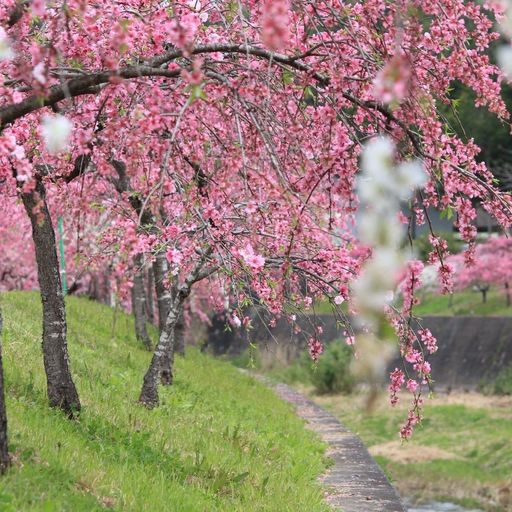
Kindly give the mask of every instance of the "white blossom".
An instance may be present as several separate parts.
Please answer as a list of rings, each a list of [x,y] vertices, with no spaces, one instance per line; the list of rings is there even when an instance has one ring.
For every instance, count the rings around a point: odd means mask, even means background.
[[[496,52],[496,56],[498,64],[507,77],[512,79],[512,45],[503,45],[498,48]]]
[[[46,77],[44,73],[45,71],[45,66],[44,62],[39,62],[33,69],[32,74],[37,81],[41,84],[44,85],[46,82]]]
[[[68,145],[72,130],[72,121],[61,115],[57,115],[53,116],[44,116],[42,124],[42,133],[45,145],[49,153],[56,154],[66,149]]]
[[[407,200],[411,198],[415,190],[424,186],[427,181],[427,176],[422,163],[418,160],[403,162],[395,168],[394,177],[395,177],[396,193],[402,200]]]
[[[234,313],[233,312],[231,319],[231,320],[232,325],[238,328],[240,327],[242,323],[239,317]]]
[[[352,371],[356,377],[368,379],[373,381],[380,380],[384,377],[388,363],[396,354],[396,348],[389,343],[383,343],[371,334],[358,337],[356,353],[357,357],[353,360],[351,366]]]
[[[0,26],[0,61],[11,60],[13,59],[15,55],[10,43],[9,39],[4,29]]]
[[[398,248],[402,241],[405,234],[405,227],[398,222],[396,216],[392,215],[385,215],[381,212],[367,211],[361,218],[358,224],[358,229],[359,239],[366,244],[374,247],[381,246]]]
[[[392,167],[395,150],[395,145],[389,137],[379,136],[370,140],[366,145],[362,154],[361,165],[363,172],[379,181],[385,181],[387,172],[386,171]]]

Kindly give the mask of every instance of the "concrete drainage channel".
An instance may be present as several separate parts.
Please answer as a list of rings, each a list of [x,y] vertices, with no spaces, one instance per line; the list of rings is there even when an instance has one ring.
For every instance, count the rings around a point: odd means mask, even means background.
[[[345,512],[407,512],[396,491],[369,453],[359,438],[348,430],[332,415],[285,384],[273,384],[263,377],[254,376],[273,388],[279,397],[295,406],[297,415],[307,421],[307,426],[321,437],[328,445],[327,455],[333,459],[334,463],[320,480],[325,487],[325,501],[335,509]]]
[[[348,430],[331,414],[287,385],[281,384],[274,384],[263,376],[253,374],[253,376],[275,390],[280,398],[294,405],[297,415],[307,421],[307,426],[321,437],[328,445],[327,455],[333,459],[334,463],[320,479],[325,488],[325,501],[335,509],[345,512],[482,512],[478,510],[469,510],[450,503],[441,503],[435,502],[423,505],[413,505],[402,501],[396,491],[358,437]]]

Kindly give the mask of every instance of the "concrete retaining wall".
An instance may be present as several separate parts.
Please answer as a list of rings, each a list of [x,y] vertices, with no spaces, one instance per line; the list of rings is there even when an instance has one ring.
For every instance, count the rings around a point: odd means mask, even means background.
[[[475,388],[479,383],[492,377],[503,368],[512,364],[512,318],[506,317],[424,317],[422,322],[438,339],[439,350],[431,359],[433,370],[433,378],[437,385],[442,387]],[[304,348],[315,327],[311,316],[298,319],[297,325],[301,328],[301,333],[295,333],[289,323],[281,319],[274,328],[267,328],[263,321],[256,321],[254,330],[250,331],[250,339],[259,346],[264,364],[276,359],[288,363],[297,357]],[[239,354],[248,347],[247,333],[241,331],[225,333],[222,322],[210,329],[208,345],[217,353]],[[343,337],[343,329],[338,328],[333,315],[317,315],[314,321],[323,328],[322,339],[327,343],[335,339]],[[398,361],[393,363],[393,368]]]

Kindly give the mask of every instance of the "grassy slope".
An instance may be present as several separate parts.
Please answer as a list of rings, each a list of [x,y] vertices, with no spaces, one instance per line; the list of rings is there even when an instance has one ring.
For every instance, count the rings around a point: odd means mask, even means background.
[[[421,303],[415,310],[416,314],[420,316],[437,315],[443,316],[462,315],[504,316],[512,316],[512,307],[507,307],[504,293],[496,288],[494,288],[489,291],[486,304],[482,302],[482,297],[481,293],[470,290],[455,293],[451,299],[446,295],[436,295],[430,294],[421,298]]]
[[[389,455],[376,456],[377,460],[404,496],[415,496],[421,499],[439,499],[446,498],[473,506],[481,506],[488,510],[504,510],[498,506],[500,489],[510,488],[512,482],[512,398],[488,398],[475,396],[445,397],[440,396],[427,401],[423,423],[416,429],[412,440],[400,447],[397,433],[406,416],[406,404],[401,404],[396,409],[390,407],[384,397],[373,415],[367,415],[360,407],[361,397],[335,396],[313,397],[319,403],[332,411],[342,422],[359,435],[367,447],[384,446],[384,454],[390,442],[396,445]],[[447,460],[427,457],[422,460],[422,452],[428,453],[429,447],[446,453]],[[410,458],[400,460],[401,454]]]
[[[161,407],[150,412],[136,404],[140,383],[150,355],[139,347],[134,339],[131,318],[98,304],[72,298],[68,302],[69,344],[72,367],[83,405],[79,421],[68,421],[58,412],[47,409],[40,345],[41,327],[39,298],[36,294],[10,293],[0,296],[5,318],[4,357],[8,394],[8,408],[11,448],[15,456],[15,466],[0,481],[0,511],[89,511],[109,509],[127,511],[312,511],[326,511],[315,478],[325,469],[324,448],[281,401],[270,391],[237,371],[229,364],[213,360],[193,350],[184,358],[177,359],[176,385],[161,392]]]
[[[453,296],[419,292],[420,304],[415,309],[415,314],[419,316],[427,316],[431,315],[440,316],[465,315],[474,316],[512,316],[512,306],[507,307],[506,302],[506,298],[503,290],[493,287],[488,293],[487,302],[483,304],[481,293],[471,290],[467,290],[454,293]],[[320,301],[315,304],[315,314],[332,314],[332,307],[327,301]],[[346,314],[346,308],[342,307],[342,308]]]

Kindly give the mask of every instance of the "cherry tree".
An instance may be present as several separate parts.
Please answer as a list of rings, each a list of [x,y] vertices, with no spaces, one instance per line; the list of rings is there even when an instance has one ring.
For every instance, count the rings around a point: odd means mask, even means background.
[[[510,295],[509,290],[512,279],[512,241],[508,237],[501,236],[497,237],[491,237],[484,243],[478,245],[476,249],[475,262],[470,265],[465,265],[461,255],[455,255],[449,258],[449,262],[455,267],[455,285],[458,290],[464,290],[471,286],[476,287],[482,294],[482,299],[485,304],[487,293],[492,285],[504,287],[506,294],[507,305],[510,305]]]
[[[492,19],[502,13],[501,5],[458,0],[330,1],[150,2],[26,1],[6,0],[0,8],[0,131],[0,181],[3,194],[20,195],[32,225],[45,317],[44,354],[56,349],[55,372],[47,365],[48,382],[66,382],[51,403],[68,410],[79,405],[67,363],[64,302],[62,298],[49,202],[80,204],[84,210],[99,209],[107,215],[104,228],[92,236],[123,282],[126,269],[152,260],[159,294],[161,334],[139,398],[149,407],[158,404],[158,379],[169,380],[176,326],[196,283],[203,281],[234,305],[262,304],[274,315],[282,314],[286,303],[303,310],[321,295],[336,305],[345,300],[364,311],[376,282],[362,275],[353,304],[349,287],[367,259],[370,245],[378,262],[382,237],[403,237],[404,225],[391,232],[380,224],[362,243],[355,238],[353,225],[361,191],[386,189],[386,170],[400,169],[410,187],[420,186],[420,190],[407,198],[417,214],[431,206],[456,211],[459,233],[469,244],[468,259],[473,258],[475,199],[505,227],[510,226],[510,198],[494,188],[490,171],[475,159],[479,148],[446,132],[437,105],[448,100],[450,83],[457,79],[475,91],[478,104],[505,120],[509,117],[499,91],[504,74],[491,63],[485,49],[497,38]],[[356,192],[359,157],[368,140],[385,133],[393,150],[376,154],[375,165],[384,171],[369,175]],[[407,322],[393,321],[401,338],[403,354],[415,362],[420,381],[428,381],[427,361],[419,360]],[[445,244],[432,233],[431,261],[437,265],[444,288],[451,288],[452,268],[446,262]],[[411,264],[407,289],[414,292],[418,268]],[[309,349],[315,357],[321,349],[320,336],[312,336]],[[429,179],[410,179],[419,165]],[[376,344],[370,352],[384,358],[384,345]],[[413,317],[413,297],[402,312]],[[232,314],[233,323],[241,322],[242,310]]]

